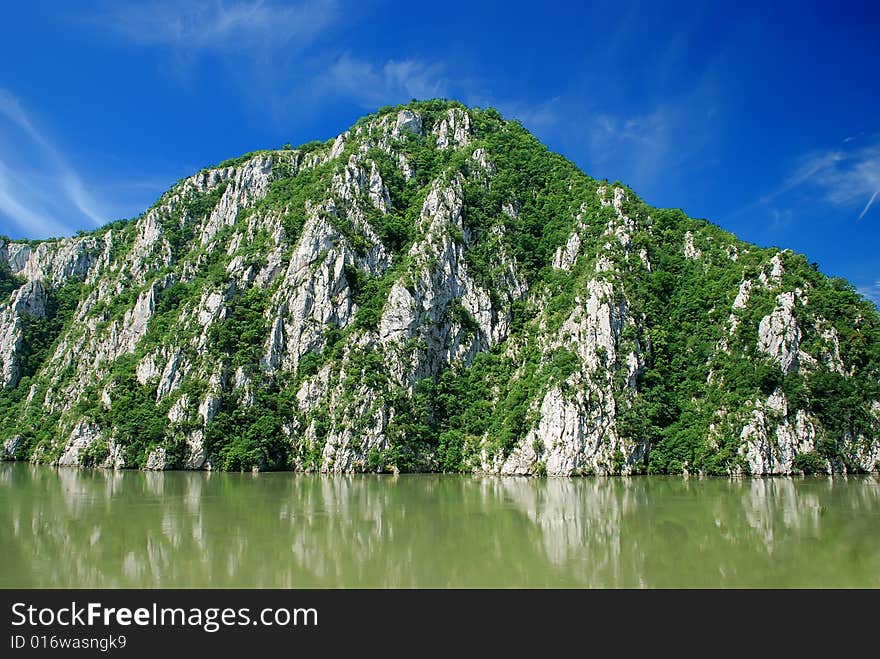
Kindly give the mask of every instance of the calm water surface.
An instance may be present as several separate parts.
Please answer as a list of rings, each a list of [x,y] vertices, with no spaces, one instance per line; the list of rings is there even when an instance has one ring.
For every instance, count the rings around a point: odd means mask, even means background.
[[[399,476],[327,476],[284,473],[258,474],[106,472],[1,463],[0,472],[0,587],[789,587],[880,587],[880,479],[876,476],[823,478],[734,480],[650,477],[630,478],[538,479],[427,475]]]

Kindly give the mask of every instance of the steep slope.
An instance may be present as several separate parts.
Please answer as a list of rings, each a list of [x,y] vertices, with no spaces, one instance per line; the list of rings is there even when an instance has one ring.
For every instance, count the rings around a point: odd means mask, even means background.
[[[290,469],[331,471],[431,470],[560,475],[623,473],[776,473],[874,470],[880,459],[880,320],[876,309],[842,280],[825,278],[799,254],[746,244],[725,231],[675,210],[649,208],[625,186],[595,181],[495,112],[434,100],[381,110],[327,143],[246,155],[179,182],[143,215],[78,237],[34,243],[0,241],[0,414],[5,457],[66,465],[148,468]]]

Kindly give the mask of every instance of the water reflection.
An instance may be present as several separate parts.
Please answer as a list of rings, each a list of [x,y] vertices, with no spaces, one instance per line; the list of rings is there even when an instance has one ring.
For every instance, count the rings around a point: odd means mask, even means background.
[[[875,476],[826,479],[704,480],[651,477],[570,479],[480,478],[432,475],[390,477],[275,474],[144,473],[60,469],[0,463],[0,547],[4,556],[0,586],[151,587],[245,586],[256,587],[475,587],[880,586],[880,482]]]

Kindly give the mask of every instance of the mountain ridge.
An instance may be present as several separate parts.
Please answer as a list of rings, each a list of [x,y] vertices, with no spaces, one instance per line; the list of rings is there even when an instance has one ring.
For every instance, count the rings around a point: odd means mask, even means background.
[[[498,113],[442,100],[380,109],[328,142],[247,154],[179,181],[141,216],[71,238],[33,243],[0,240],[0,406],[4,457],[65,465],[148,468],[291,469],[329,471],[457,471],[549,475],[656,473],[760,474],[875,470],[880,456],[880,323],[876,309],[842,280],[824,277],[806,259],[787,250],[752,246],[709,222],[689,218],[679,210],[650,208],[624,185],[594,180]]]

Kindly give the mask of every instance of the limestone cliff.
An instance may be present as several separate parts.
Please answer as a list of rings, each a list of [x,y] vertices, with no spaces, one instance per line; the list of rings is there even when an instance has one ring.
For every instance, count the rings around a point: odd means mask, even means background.
[[[248,154],[180,181],[141,216],[79,237],[29,243],[0,240],[0,273],[10,292],[0,302],[0,409],[4,457],[70,465],[146,468],[296,469],[334,472],[442,470],[559,475],[649,472],[775,473],[875,470],[880,459],[880,322],[876,309],[840,280],[827,279],[798,254],[746,244],[716,227],[673,210],[650,208],[623,185],[593,180],[493,111],[434,101],[380,111],[324,144]]]

